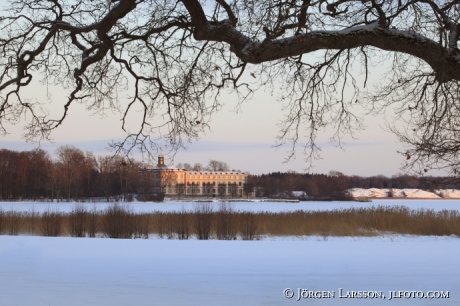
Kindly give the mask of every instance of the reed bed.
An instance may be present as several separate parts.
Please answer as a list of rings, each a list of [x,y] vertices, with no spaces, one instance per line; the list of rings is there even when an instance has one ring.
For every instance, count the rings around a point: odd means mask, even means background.
[[[49,209],[42,213],[31,210],[27,212],[7,211],[0,209],[0,235],[32,235],[55,236],[120,238],[130,239],[135,238],[147,238],[152,235],[170,239],[187,239],[254,240],[264,236],[379,236],[385,234],[455,236],[460,237],[460,212],[455,210],[438,211],[423,209],[414,210],[403,206],[374,206],[367,208],[338,209],[329,211],[298,211],[281,213],[236,211],[230,203],[223,202],[218,205],[211,203],[197,203],[192,211],[183,210],[171,212],[153,211],[149,213],[135,213],[131,205],[115,203],[103,210],[98,209],[95,204],[89,209],[78,202],[69,214]]]

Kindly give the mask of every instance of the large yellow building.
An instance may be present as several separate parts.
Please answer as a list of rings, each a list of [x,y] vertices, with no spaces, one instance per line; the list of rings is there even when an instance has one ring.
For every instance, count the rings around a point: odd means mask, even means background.
[[[247,182],[247,174],[233,170],[231,171],[196,171],[167,167],[164,163],[164,158],[161,154],[158,159],[158,163],[157,167],[143,170],[143,178],[150,187],[151,192],[157,194],[164,193],[165,196],[178,198],[196,196],[214,197],[225,198],[235,198],[245,196],[244,187]]]

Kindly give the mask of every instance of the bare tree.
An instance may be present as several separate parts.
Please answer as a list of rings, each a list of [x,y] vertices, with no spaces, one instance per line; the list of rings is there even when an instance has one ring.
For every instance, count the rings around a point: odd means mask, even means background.
[[[387,193],[387,197],[394,197],[395,195],[395,193],[393,189],[391,188],[390,187]]]
[[[244,183],[243,188],[243,189],[245,193],[247,198],[249,198],[250,195],[255,193],[254,190],[254,185],[251,183]]]
[[[175,187],[175,192],[177,195],[179,200],[181,198],[181,194],[182,195],[185,193],[186,189],[186,187],[184,183],[177,183],[176,185],[175,183],[174,189]]]
[[[230,170],[230,168],[227,164],[227,163],[220,161],[214,160],[210,160],[208,163],[208,167],[206,167],[210,170],[217,171],[226,171]]]
[[[195,163],[192,168],[193,171],[201,171],[202,169],[203,168],[201,163]]]
[[[140,164],[133,159],[127,158],[119,158],[118,156],[114,156],[114,161],[116,168],[118,172],[120,185],[121,189],[121,193],[123,196],[123,200],[126,201],[126,200],[131,201],[132,199],[132,194],[135,190],[135,186],[137,185],[139,179],[138,170],[140,168]],[[126,197],[129,195],[129,198]]]
[[[160,183],[161,191],[164,195],[167,191],[173,192],[172,190],[173,186],[175,186],[177,182],[177,175],[173,172],[175,171],[161,171]]]
[[[59,174],[59,168],[57,164],[55,163],[51,163],[48,170],[49,176],[49,178],[46,185],[47,185],[47,189],[51,192],[51,199],[55,198],[59,201],[62,197],[61,186],[61,180]]]
[[[192,195],[193,196],[194,196],[200,193],[200,185],[196,183],[192,182],[190,186],[190,191]]]
[[[82,170],[83,192],[86,196],[94,196],[95,192],[95,187],[96,177],[95,177],[97,169],[97,163],[96,158],[92,152],[87,151],[85,155],[84,165]]]
[[[235,183],[229,183],[228,186],[228,191],[231,196],[231,198],[233,198],[237,196],[238,192],[238,185]]]
[[[218,193],[219,197],[223,198],[224,197],[225,197],[227,190],[227,185],[224,183],[219,183],[217,189],[218,189]]]
[[[111,157],[105,156],[107,157],[98,157],[97,162],[97,167],[99,174],[99,180],[98,180],[100,188],[102,192],[106,198],[107,202],[109,202],[109,198],[114,195],[113,190],[113,184],[114,186],[113,178],[116,168],[112,161]]]
[[[214,187],[216,187],[211,183],[203,183],[203,194],[209,196],[211,196],[212,195],[214,191]]]
[[[85,157],[84,153],[80,150],[72,146],[60,146],[56,151],[58,158],[57,162],[59,174],[59,180],[62,189],[63,195],[66,195],[68,201],[72,196],[77,198],[81,192],[80,187],[84,169],[85,169]]]
[[[351,106],[358,104],[368,107],[370,112],[383,113],[389,108],[395,110],[398,123],[389,127],[411,148],[402,153],[407,160],[407,165],[422,174],[433,168],[445,168],[456,176],[460,170],[458,126],[460,113],[458,106],[460,73],[459,31],[460,2],[439,0],[401,0],[397,1],[357,0],[294,0],[290,1],[222,0],[211,1],[183,0],[158,2],[151,0],[121,0],[103,1],[81,0],[60,1],[16,0],[10,2],[0,18],[0,45],[2,52],[0,60],[0,131],[6,133],[6,123],[16,123],[22,118],[28,118],[26,129],[28,139],[48,139],[51,131],[61,126],[75,103],[83,103],[93,112],[103,113],[107,109],[119,109],[122,114],[122,127],[127,133],[125,140],[111,145],[118,152],[126,152],[137,146],[144,151],[174,150],[197,138],[209,125],[210,116],[220,108],[219,94],[233,90],[242,102],[261,86],[271,88],[281,82],[280,100],[286,112],[278,137],[278,144],[291,143],[293,148],[287,158],[294,157],[296,145],[301,141],[305,145],[308,161],[318,156],[317,133],[330,125],[334,130],[331,140],[340,145],[342,137],[362,128],[362,117]],[[59,114],[45,109],[60,101],[43,105],[26,93],[25,87],[40,83],[50,86],[62,86],[68,95]],[[126,123],[129,114],[137,110],[137,105],[143,111],[138,130],[128,130]],[[371,89],[365,89],[374,67],[386,69],[380,83]],[[124,90],[128,91],[129,103],[119,103],[119,93]],[[249,78],[254,78],[255,84],[249,84]]]

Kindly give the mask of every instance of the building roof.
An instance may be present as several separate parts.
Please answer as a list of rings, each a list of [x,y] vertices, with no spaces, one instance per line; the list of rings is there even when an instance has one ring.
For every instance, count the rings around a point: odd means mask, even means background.
[[[200,171],[188,170],[172,167],[165,166],[163,167],[156,167],[158,168],[146,167],[145,169],[141,169],[141,170],[160,171],[183,171],[187,174],[192,174],[196,175],[203,174],[207,175],[218,174],[227,174],[231,175],[236,174],[241,174],[245,175],[247,174],[243,172],[231,171],[207,171],[209,170],[204,171]]]
[[[185,172],[188,174],[246,174],[242,172],[224,171],[198,171],[186,170]]]

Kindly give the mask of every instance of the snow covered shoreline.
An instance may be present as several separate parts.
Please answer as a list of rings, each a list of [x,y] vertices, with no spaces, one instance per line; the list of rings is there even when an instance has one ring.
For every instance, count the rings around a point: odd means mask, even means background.
[[[460,199],[460,190],[454,189],[433,190],[435,192],[431,192],[419,189],[408,189],[410,188],[402,189],[385,189],[371,188],[367,189],[359,188],[353,188],[348,190],[348,191],[353,198],[365,197],[370,198],[384,198],[389,199],[393,198],[404,199]]]

